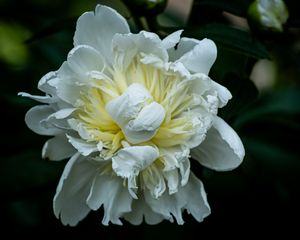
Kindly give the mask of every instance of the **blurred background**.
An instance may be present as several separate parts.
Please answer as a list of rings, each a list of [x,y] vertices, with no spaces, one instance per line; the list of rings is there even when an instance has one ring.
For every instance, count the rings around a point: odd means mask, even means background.
[[[286,236],[295,233],[299,226],[300,202],[300,86],[300,14],[299,1],[285,0],[287,11],[281,9],[275,4],[261,14],[255,6],[258,1],[246,0],[169,0],[168,2],[159,0],[126,0],[122,1],[68,0],[0,0],[0,101],[2,105],[1,117],[0,160],[1,214],[2,222],[0,228],[2,233],[27,235],[33,238],[60,234],[71,237],[94,235],[103,239],[115,239],[131,237],[137,237],[141,239],[151,239],[164,236],[180,240],[193,232],[196,237],[221,235],[225,237],[235,236],[239,237],[262,234],[271,235],[282,233]],[[196,164],[192,164],[192,169],[204,184],[213,213],[202,222],[198,223],[186,213],[184,226],[164,222],[156,226],[143,225],[136,227],[125,222],[123,227],[115,226],[105,227],[101,225],[102,212],[93,212],[75,228],[63,226],[54,216],[52,208],[52,201],[57,184],[66,162],[51,162],[41,159],[41,149],[47,137],[37,135],[29,130],[24,123],[24,115],[29,108],[37,104],[33,101],[16,96],[21,91],[38,94],[37,85],[40,78],[48,72],[59,68],[73,45],[73,35],[77,18],[85,11],[93,11],[97,3],[105,4],[114,7],[130,22],[133,33],[143,29],[154,31],[162,37],[178,29],[185,29],[183,35],[200,39],[207,37],[215,41],[218,48],[218,58],[210,74],[211,78],[226,86],[233,93],[233,100],[219,113],[240,135],[245,146],[246,156],[242,165],[231,172],[214,172]],[[273,17],[278,20],[274,26],[261,21],[261,15]]]

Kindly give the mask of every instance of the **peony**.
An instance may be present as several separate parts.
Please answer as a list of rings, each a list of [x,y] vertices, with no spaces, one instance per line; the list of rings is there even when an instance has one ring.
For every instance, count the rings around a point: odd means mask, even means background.
[[[149,224],[156,224],[165,219],[183,224],[182,214],[185,209],[199,222],[211,213],[203,184],[190,170],[190,156],[204,166],[219,171],[231,170],[240,164],[244,156],[244,149],[241,140],[232,128],[217,116],[218,109],[224,106],[231,97],[230,91],[209,78],[208,73],[216,58],[217,50],[214,42],[208,39],[199,40],[188,38],[180,38],[182,31],[176,31],[162,40],[154,33],[143,31],[137,34],[132,34],[125,19],[114,10],[106,6],[98,5],[95,12],[86,12],[78,19],[74,39],[74,47],[69,53],[67,59],[58,70],[47,74],[38,82],[38,88],[46,94],[42,96],[35,96],[25,93],[20,94],[43,103],[30,109],[25,116],[26,125],[36,133],[53,137],[44,144],[42,156],[54,161],[70,158],[59,182],[53,202],[54,213],[64,224],[73,226],[86,217],[91,210],[96,210],[103,206],[104,211],[103,224],[122,224],[120,217],[134,224],[139,224],[144,220]]]

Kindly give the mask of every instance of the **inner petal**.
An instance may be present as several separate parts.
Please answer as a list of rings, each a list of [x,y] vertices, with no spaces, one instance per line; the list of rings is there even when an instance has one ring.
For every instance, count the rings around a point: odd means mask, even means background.
[[[134,83],[128,87],[126,91],[120,96],[114,99],[107,103],[106,108],[107,111],[115,122],[119,125],[126,137],[126,138],[130,143],[135,144],[141,143],[149,140],[155,135],[157,130],[160,126],[164,120],[165,116],[165,111],[163,107],[158,103],[152,100],[154,99],[149,92],[142,84]]]

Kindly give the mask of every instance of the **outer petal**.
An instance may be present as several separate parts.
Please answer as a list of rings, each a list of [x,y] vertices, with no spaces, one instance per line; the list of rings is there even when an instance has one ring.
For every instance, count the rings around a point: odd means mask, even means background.
[[[122,177],[127,178],[134,176],[137,176],[140,171],[146,168],[151,164],[157,159],[159,155],[158,151],[154,148],[150,146],[134,146],[132,147],[128,147],[124,148],[119,151],[118,151],[117,155],[112,158],[112,166],[117,175]]]
[[[89,213],[90,209],[86,204],[86,200],[89,194],[93,179],[95,175],[97,168],[87,159],[83,157],[76,153],[69,161],[66,166],[57,188],[55,196],[53,202],[53,206],[55,215],[58,219],[60,217],[63,224],[66,225],[74,226],[81,220]]]
[[[161,214],[153,212],[146,202],[145,203],[145,199],[142,197],[137,200],[132,201],[132,211],[125,214],[124,215],[125,220],[129,221],[131,224],[135,225],[139,225],[143,222],[143,218],[144,218],[146,223],[150,225],[152,225],[160,223],[164,218]]]
[[[210,214],[210,209],[206,197],[202,182],[198,179],[191,173],[188,183],[184,187],[180,187],[177,193],[170,195],[167,193],[163,194],[159,199],[154,199],[148,191],[145,192],[145,198],[151,209],[155,212],[163,215],[165,219],[173,222],[173,216],[174,216],[178,224],[183,224],[182,213],[185,208],[189,213],[191,213],[196,220],[200,222],[207,216]]]
[[[192,150],[192,157],[196,159],[199,163],[209,168],[219,171],[225,171],[233,169],[240,165],[245,155],[245,151],[242,143],[239,137],[236,133],[225,121],[218,117],[215,117],[212,128],[207,132],[207,138],[197,147]]]
[[[112,49],[112,45],[111,45],[113,37],[116,33],[130,33],[129,27],[125,19],[118,13],[114,9],[101,5],[97,5],[95,12],[95,14],[92,12],[86,12],[78,19],[74,39],[74,46],[85,44],[83,45],[89,45],[93,47],[99,51],[106,59],[109,63],[113,63]]]
[[[56,135],[62,132],[61,130],[50,125],[44,124],[49,116],[54,113],[54,109],[48,105],[39,105],[32,108],[26,113],[25,117],[25,121],[28,127],[33,131],[38,134],[51,136]]]
[[[204,39],[198,43],[192,50],[186,53],[181,57],[177,60],[182,63],[183,63],[184,66],[192,72],[197,73],[203,73],[208,75],[209,71],[216,59],[217,55],[217,49],[215,44],[212,40],[206,39]]]
[[[219,108],[224,107],[227,103],[232,97],[232,96],[229,90],[223,86],[214,81],[211,81],[214,89],[218,92]]]
[[[103,225],[108,225],[110,221],[114,224],[123,225],[119,218],[123,216],[124,213],[131,211],[132,198],[127,189],[123,185],[122,179],[116,176],[111,175],[99,174],[94,179],[89,195],[87,199],[87,204],[91,209],[96,210],[102,205],[104,206],[104,216],[102,222]]]
[[[42,150],[42,157],[51,160],[57,161],[65,159],[70,157],[76,153],[76,151],[73,146],[69,143],[65,135],[66,134],[60,134],[52,138],[45,143]]]
[[[68,56],[67,61],[63,63],[59,70],[57,74],[60,80],[61,81],[51,81],[52,85],[56,88],[57,94],[59,98],[72,105],[76,105],[80,97],[81,92],[84,91],[82,86],[90,84],[90,77],[89,73],[93,71],[103,71],[105,64],[102,55],[98,51],[93,48],[89,46],[84,45],[80,45],[71,50]]]
[[[182,34],[183,30],[179,30],[169,35],[165,38],[162,40],[162,44],[165,49],[169,49],[176,46],[177,43],[179,42],[181,34]]]
[[[188,38],[185,37],[181,38],[177,46],[177,47],[172,48],[168,49],[169,56],[169,60],[173,62],[177,60],[183,56],[186,53],[192,50],[200,41],[196,39]]]
[[[56,95],[56,91],[54,87],[52,86],[51,86],[50,82],[57,81],[57,72],[52,71],[43,76],[40,80],[38,84],[38,88],[42,91],[48,94],[54,95],[54,96]]]

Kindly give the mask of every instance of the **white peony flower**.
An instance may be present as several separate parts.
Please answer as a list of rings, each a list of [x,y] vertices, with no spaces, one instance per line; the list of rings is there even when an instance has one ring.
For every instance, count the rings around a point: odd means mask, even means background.
[[[218,108],[223,107],[232,96],[228,90],[208,77],[209,71],[216,58],[217,50],[214,42],[208,39],[199,40],[180,37],[182,31],[178,31],[161,40],[155,33],[143,31],[137,34],[131,34],[126,20],[114,10],[105,6],[97,5],[95,12],[86,12],[78,20],[74,40],[74,47],[70,52],[67,59],[57,71],[48,73],[40,80],[38,87],[46,96],[35,96],[25,93],[20,94],[46,104],[36,106],[29,110],[25,118],[28,127],[38,134],[55,136],[45,143],[42,152],[43,157],[53,160],[61,160],[71,157],[65,168],[59,183],[53,203],[55,215],[66,225],[74,226],[92,210],[96,210],[103,206],[104,210],[103,224],[122,224],[120,217],[134,224],[140,224],[144,219],[149,224],[156,224],[166,219],[172,222],[175,218],[178,224],[183,224],[182,214],[185,209],[199,222],[211,213],[202,183],[190,170],[190,156],[204,166],[219,171],[231,170],[240,164],[244,156],[244,149],[240,139],[233,129],[217,116]]]

